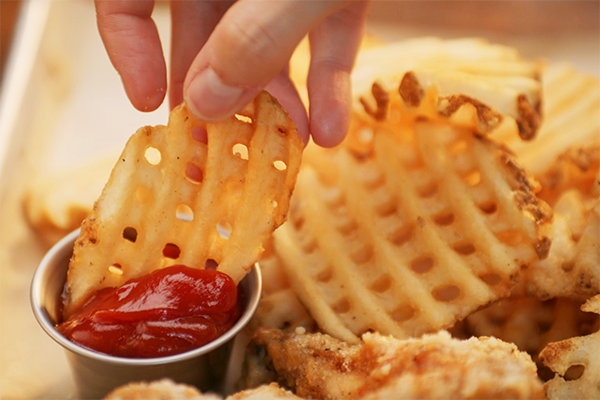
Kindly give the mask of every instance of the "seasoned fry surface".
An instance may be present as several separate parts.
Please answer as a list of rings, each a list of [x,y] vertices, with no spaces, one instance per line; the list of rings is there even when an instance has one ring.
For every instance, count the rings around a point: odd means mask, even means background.
[[[287,334],[271,328],[257,331],[255,340],[265,346],[280,379],[302,397],[318,399],[334,399],[435,398],[543,398],[542,386],[536,375],[535,366],[527,354],[519,352],[516,347],[493,338],[484,338],[461,341],[453,339],[445,332],[402,341],[376,334],[367,334],[363,336],[364,343],[352,346],[323,334]]]
[[[193,118],[183,104],[172,111],[168,126],[144,127],[131,137],[91,215],[84,221],[69,268],[68,283],[67,313],[92,291],[106,286],[117,286],[131,279],[169,265],[180,264],[203,269],[207,261],[214,260],[221,271],[230,275],[236,282],[241,280],[263,251],[262,243],[285,219],[291,194],[299,167],[303,144],[289,116],[269,93],[263,92],[239,115],[217,124],[206,124]]]
[[[405,114],[397,94],[390,93],[389,116],[383,120],[363,119],[357,116],[347,141],[338,148],[329,150],[309,148],[298,181],[290,210],[290,222],[275,232],[275,249],[293,289],[323,331],[337,338],[356,343],[360,335],[369,330],[404,338],[449,327],[475,310],[509,294],[523,266],[547,256],[550,242],[542,230],[552,219],[552,210],[534,195],[540,186],[505,148],[464,128],[454,126],[442,119],[432,120]]]
[[[575,337],[562,341],[549,344],[540,354],[542,361],[555,372],[556,376],[545,385],[547,397],[552,400],[565,398],[592,399],[600,398],[600,359],[598,355],[600,351],[600,331],[590,335],[581,337]],[[592,313],[600,314],[600,294],[590,299],[582,306],[581,310]]]
[[[507,120],[511,120],[517,134],[522,138],[529,140],[535,136],[541,123],[541,101],[542,93],[538,63],[524,59],[512,48],[490,43],[482,39],[469,38],[450,40],[428,37],[400,42],[368,49],[359,54],[353,78],[355,92],[367,113],[381,119],[386,113],[381,96],[376,96],[376,107],[364,97],[375,78],[379,88],[399,93],[407,108],[413,113],[427,117],[440,116],[460,126],[468,127],[482,134],[491,133]]]

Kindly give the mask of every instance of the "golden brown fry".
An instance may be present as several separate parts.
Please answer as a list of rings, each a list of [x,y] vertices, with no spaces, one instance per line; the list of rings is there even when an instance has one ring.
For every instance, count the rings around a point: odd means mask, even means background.
[[[386,111],[382,101],[371,103],[367,92],[373,81],[378,80],[372,91],[382,87],[386,91],[399,92],[407,111],[417,116],[442,117],[456,125],[470,128],[479,133],[486,134],[496,129],[504,122],[509,122],[512,131],[529,140],[535,136],[541,120],[540,106],[541,88],[538,63],[523,60],[514,49],[489,43],[481,39],[444,40],[436,38],[420,38],[393,43],[360,52],[352,77],[354,90],[366,112],[380,120]],[[374,93],[376,101],[382,99]]]
[[[323,331],[339,339],[356,343],[360,335],[369,330],[404,338],[449,327],[475,310],[509,294],[521,267],[547,255],[549,242],[539,230],[551,220],[551,209],[533,195],[539,187],[506,150],[490,141],[473,135],[470,130],[453,127],[443,120],[438,121],[405,119],[396,96],[391,98],[390,113],[387,119],[374,125],[370,120],[354,120],[353,131],[345,144],[334,150],[307,149],[307,161],[300,174],[290,209],[290,221],[275,232],[275,247],[293,289]],[[356,139],[361,133],[367,140]]]
[[[576,336],[586,335],[597,330],[599,320],[598,316],[580,311],[581,302],[563,298],[557,298],[545,301],[534,298],[514,296],[503,300],[487,308],[477,312],[467,317],[464,322],[466,330],[461,337],[480,336],[492,336],[507,342],[515,343],[519,349],[528,353],[538,365],[540,376],[549,379],[538,357],[541,350],[549,343],[566,339]]]
[[[274,327],[282,329],[294,329],[301,326],[313,332],[315,325],[314,320],[311,318],[306,309],[300,302],[297,296],[291,288],[280,261],[273,248],[272,237],[265,244],[265,250],[259,262],[263,283],[260,303],[255,314],[250,322],[250,326],[254,329],[261,327]]]
[[[107,180],[119,154],[113,154],[94,160],[74,168],[42,174],[30,184],[23,200],[24,211],[28,222],[32,227],[48,244],[52,245],[66,235],[79,227],[84,219],[91,213],[94,204]]]
[[[558,399],[595,399],[600,398],[600,357],[600,331],[591,335],[573,338],[549,344],[540,354],[540,359],[557,374],[554,378],[545,384],[547,398],[551,400]],[[581,310],[600,314],[600,294],[586,301]]]
[[[571,271],[571,276],[576,276],[574,283],[574,291],[575,295],[581,295],[585,293],[589,293],[596,294],[600,293],[600,200],[598,200],[589,215],[586,226],[575,250],[576,255],[573,261],[573,268]]]
[[[66,310],[67,314],[92,291],[109,286],[118,286],[131,279],[169,265],[180,264],[203,269],[207,260],[215,260],[219,270],[226,273],[238,283],[258,259],[263,250],[262,244],[277,226],[284,222],[299,167],[303,145],[290,118],[273,97],[262,91],[242,113],[218,124],[206,124],[193,118],[183,104],[172,111],[168,126],[143,127],[130,139],[90,217],[84,221],[69,268]]]
[[[573,185],[577,180],[569,182],[579,172],[586,176],[588,171],[598,165],[598,153],[600,149],[600,81],[597,76],[582,73],[569,65],[558,63],[548,63],[543,67],[541,76],[542,86],[542,112],[544,119],[536,139],[524,143],[511,129],[502,129],[492,134],[494,138],[510,147],[516,154],[527,169],[547,187],[545,190],[556,190],[556,187],[564,184]]]
[[[562,194],[570,190],[577,190],[587,198],[592,190],[596,181],[596,177],[600,170],[600,139],[596,142],[590,141],[588,146],[574,147],[569,149],[559,156],[556,161],[545,174],[540,177],[540,181],[542,188],[538,196],[552,206],[554,206]]]
[[[556,297],[567,297],[577,299],[582,301],[600,292],[600,200],[589,195],[583,196],[578,190],[570,190],[563,193],[556,202],[555,209],[555,216],[548,234],[553,243],[547,259],[533,262],[525,272],[522,286],[526,293],[544,300]],[[590,210],[589,202],[594,202]]]
[[[533,263],[527,271],[523,286],[528,293],[542,299],[560,296],[583,300],[600,292],[600,211],[598,207],[600,168],[600,81],[597,77],[584,74],[565,64],[551,63],[545,66],[542,72],[544,120],[537,138],[529,143],[524,143],[507,131],[498,131],[497,138],[510,147],[541,182],[542,188],[538,196],[553,206],[556,212],[549,235],[554,244],[547,259]]]
[[[451,71],[444,69],[416,69],[406,73],[402,79],[398,90],[407,107],[416,109],[414,113],[429,116],[435,113],[450,120],[457,125],[472,127],[478,133],[487,134],[500,126],[506,116],[512,117],[517,124],[519,136],[526,141],[534,138],[541,124],[540,83],[534,78],[519,76],[486,76],[471,72]],[[421,107],[427,91],[433,98],[433,107]]]

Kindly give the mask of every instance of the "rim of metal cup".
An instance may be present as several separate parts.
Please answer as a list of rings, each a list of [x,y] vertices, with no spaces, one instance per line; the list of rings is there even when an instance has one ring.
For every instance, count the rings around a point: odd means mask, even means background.
[[[215,340],[203,346],[186,352],[168,356],[149,358],[129,358],[112,356],[82,347],[70,341],[58,332],[42,301],[44,278],[48,268],[56,257],[64,257],[72,252],[73,244],[81,229],[77,229],[60,240],[46,253],[36,270],[31,284],[30,297],[31,304],[35,317],[42,328],[50,337],[64,348],[76,354],[107,363],[135,366],[141,366],[160,365],[179,362],[207,354],[220,347],[234,338],[248,323],[253,316],[258,306],[262,289],[262,279],[259,266],[256,262],[248,274],[255,274],[256,284],[256,290],[246,294],[248,296],[246,307],[243,314],[230,330]]]

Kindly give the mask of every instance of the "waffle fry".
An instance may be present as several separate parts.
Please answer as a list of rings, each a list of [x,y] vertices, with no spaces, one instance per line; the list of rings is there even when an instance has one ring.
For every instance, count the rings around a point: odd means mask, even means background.
[[[290,209],[289,222],[275,232],[275,247],[291,286],[323,331],[339,339],[357,344],[360,335],[369,330],[404,338],[449,327],[475,310],[509,294],[521,266],[547,255],[549,242],[539,231],[551,218],[551,209],[532,194],[536,185],[506,151],[493,143],[443,122],[421,120],[411,125],[401,118],[395,122],[392,113],[388,119],[377,124],[371,142],[360,146],[349,139],[349,146],[331,150],[307,149],[307,163],[300,173]],[[368,121],[365,130],[373,125]]]
[[[599,320],[598,316],[580,311],[581,302],[563,298],[557,298],[547,301],[543,301],[529,297],[515,296],[503,300],[487,308],[468,316],[464,321],[465,330],[460,337],[481,336],[492,336],[507,342],[516,344],[519,349],[528,353],[538,366],[538,374],[546,380],[550,378],[538,357],[541,350],[550,343],[567,339],[577,336],[586,335],[598,330]]]
[[[566,64],[546,64],[542,71],[544,120],[537,138],[529,143],[522,142],[511,132],[501,130],[494,134],[495,138],[507,144],[525,165],[541,181],[542,189],[537,195],[555,207],[556,215],[550,235],[554,244],[547,259],[533,264],[527,272],[526,285],[529,293],[543,299],[562,296],[584,299],[600,292],[600,251],[598,247],[598,210],[589,211],[597,200],[599,194],[591,195],[592,191],[597,190],[600,171],[600,80],[596,77],[583,74]],[[585,223],[589,225],[583,234]]]
[[[583,197],[578,190],[568,190],[560,197],[555,206],[555,214],[549,236],[554,244],[550,249],[548,257],[544,260],[537,261],[531,264],[525,273],[523,284],[523,289],[526,294],[545,300],[557,297],[566,297],[584,300],[600,292],[600,201],[589,194]],[[591,209],[587,204],[590,200],[595,202]]]
[[[529,171],[546,187],[553,187],[562,182],[568,182],[568,174],[563,181],[560,175],[567,174],[559,169],[572,167],[561,162],[557,163],[560,157],[576,160],[575,165],[584,171],[588,170],[585,165],[590,156],[597,159],[600,146],[600,81],[597,77],[579,72],[569,65],[557,63],[548,63],[542,69],[542,112],[544,119],[536,139],[525,143],[512,130],[499,130],[493,133],[494,138],[510,147]],[[586,155],[583,159],[580,154]]]
[[[443,40],[436,38],[423,38],[400,42],[365,50],[359,54],[352,78],[356,94],[362,97],[360,102],[365,103],[365,96],[374,79],[386,91],[399,91],[406,107],[416,114],[431,117],[435,115],[448,118],[455,124],[471,128],[480,133],[486,134],[498,128],[507,117],[516,122],[518,134],[525,139],[533,139],[539,126],[541,116],[539,70],[539,64],[523,60],[514,49],[489,43],[480,39]],[[381,115],[386,110],[379,105],[376,109]],[[425,96],[429,91],[435,94]],[[429,101],[422,102],[427,97]]]
[[[576,255],[573,262],[573,268],[571,271],[572,276],[577,276],[576,281],[576,294],[585,293],[591,293],[596,294],[600,293],[600,200],[598,200],[590,213],[585,229],[576,247]]]
[[[535,78],[538,66],[522,59],[515,49],[497,44],[491,44],[486,40],[478,38],[467,38],[448,40],[432,37],[424,37],[395,42],[371,48],[367,48],[359,53],[353,73],[352,80],[355,93],[363,96],[369,89],[376,78],[388,89],[397,84],[405,73],[416,68],[442,67],[446,70],[470,72],[488,75],[505,76],[509,75]],[[385,85],[391,82],[391,86]]]
[[[596,176],[600,171],[600,139],[596,144],[591,140],[589,145],[570,149],[560,155],[553,166],[540,177],[542,188],[538,196],[552,206],[554,206],[562,194],[570,190],[576,190],[585,195],[590,193],[596,181]]]
[[[350,345],[323,334],[288,334],[275,329],[264,329],[257,331],[254,341],[265,347],[280,380],[302,397],[317,399],[377,399],[492,398],[496,399],[543,398],[542,385],[535,374],[535,366],[528,355],[517,350],[515,346],[493,338],[484,338],[461,341],[452,338],[444,331],[416,339],[400,340],[371,333],[365,334],[360,345]]]
[[[541,360],[557,374],[554,378],[545,384],[547,398],[551,400],[556,399],[574,398],[583,399],[593,399],[600,398],[600,362],[597,355],[600,354],[600,331],[583,337],[577,337],[549,344],[540,354]],[[584,311],[600,314],[600,294],[588,300],[581,308]]]
[[[425,92],[431,91],[435,93],[434,111],[444,117],[451,119],[454,124],[474,127],[477,132],[487,134],[500,126],[506,116],[512,117],[517,124],[519,135],[522,139],[531,140],[536,134],[541,123],[540,84],[536,79],[522,76],[488,76],[469,72],[428,69],[416,69],[405,74],[401,81],[399,89],[400,94],[407,106],[414,108],[417,114],[432,115],[427,106],[421,107]]]
[[[172,110],[168,126],[141,128],[129,141],[90,217],[83,222],[81,234],[76,242],[68,273],[66,313],[73,309],[90,291],[109,286],[118,286],[130,279],[169,265],[182,264],[203,269],[208,260],[214,260],[220,270],[239,282],[263,251],[262,243],[285,219],[291,194],[299,167],[303,145],[290,118],[273,97],[264,91],[239,115],[217,124],[206,124],[194,119],[183,105]]]
[[[303,305],[300,302],[297,296],[291,288],[283,270],[281,266],[281,262],[272,248],[272,242],[270,239],[265,247],[265,251],[262,256],[259,262],[263,279],[263,289],[260,302],[256,312],[251,321],[250,326],[256,329],[260,327],[273,327],[281,329],[289,329],[293,330],[298,327],[302,327],[311,331],[314,329],[314,322]]]
[[[49,244],[53,244],[66,235],[79,227],[84,219],[91,213],[94,204],[108,178],[118,156],[118,152],[89,162],[80,166],[75,170],[70,169],[41,174],[28,188],[23,200],[23,206],[26,218],[31,227]]]
[[[300,302],[297,296],[290,287],[288,280],[281,266],[281,262],[274,250],[272,238],[264,243],[265,250],[259,261],[263,283],[260,303],[255,314],[250,323],[251,328],[256,329],[260,327],[275,327],[281,329],[288,329],[295,330],[298,326],[313,332],[315,324],[305,308]]]

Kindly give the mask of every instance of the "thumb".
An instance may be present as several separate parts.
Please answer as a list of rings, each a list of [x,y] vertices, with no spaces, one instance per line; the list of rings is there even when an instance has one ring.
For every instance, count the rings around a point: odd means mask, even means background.
[[[328,15],[347,4],[343,1],[306,1],[300,0],[278,1],[267,1],[241,0],[233,5],[222,18],[205,45],[193,61],[187,74],[184,84],[184,98],[190,111],[198,117],[207,121],[216,121],[224,119],[245,106],[267,83],[277,76],[287,64],[294,50],[303,37],[317,24]]]

